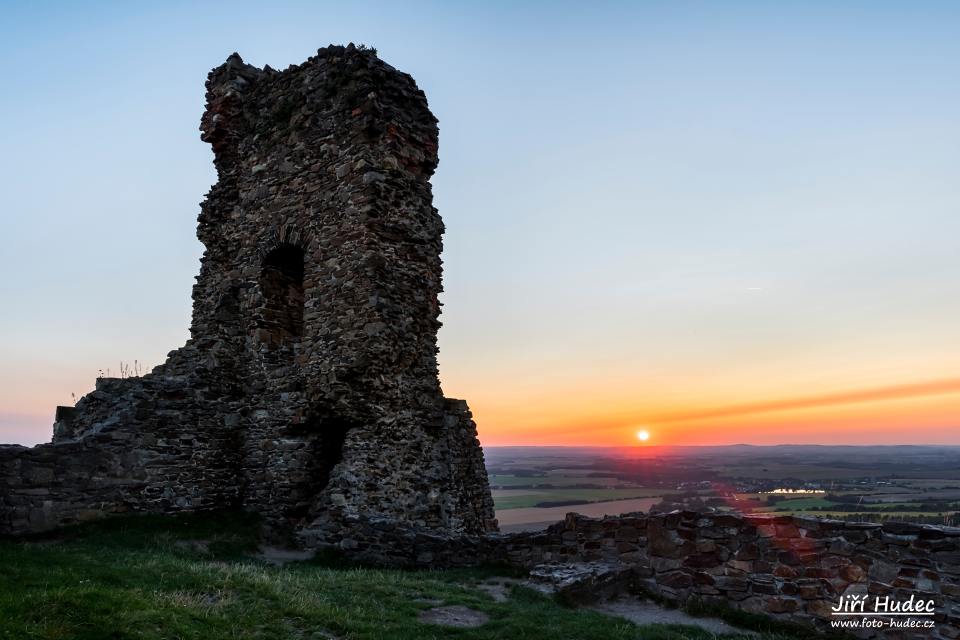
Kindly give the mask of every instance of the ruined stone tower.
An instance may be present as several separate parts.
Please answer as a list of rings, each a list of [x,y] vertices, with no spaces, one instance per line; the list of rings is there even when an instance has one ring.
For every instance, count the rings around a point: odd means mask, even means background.
[[[438,126],[413,78],[380,61],[374,52],[352,46],[329,46],[302,64],[280,72],[246,65],[236,53],[209,74],[201,137],[212,145],[219,179],[202,204],[197,233],[205,248],[194,290],[191,340],[145,377],[98,380],[96,389],[70,408],[59,407],[53,443],[32,448],[0,446],[0,534],[40,530],[113,511],[171,512],[239,506],[262,513],[268,523],[326,539],[345,518],[374,517],[453,534],[475,534],[497,529],[481,450],[467,404],[442,397],[436,362],[443,224],[432,202],[430,178],[437,164]]]

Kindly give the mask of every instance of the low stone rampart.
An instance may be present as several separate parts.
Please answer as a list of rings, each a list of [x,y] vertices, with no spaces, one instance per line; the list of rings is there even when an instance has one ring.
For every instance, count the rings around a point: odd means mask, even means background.
[[[573,514],[542,532],[486,535],[482,537],[457,537],[414,531],[387,520],[356,519],[335,544],[349,556],[383,564],[425,566],[460,566],[485,562],[504,562],[525,568],[582,563],[607,564],[618,577],[629,567],[631,588],[682,604],[697,601],[764,615],[822,631],[841,630],[839,620],[861,619],[860,601],[865,612],[903,607],[916,607],[919,602],[930,602],[929,610],[910,615],[866,616],[883,622],[909,620],[930,627],[841,629],[858,637],[954,639],[960,636],[960,529],[901,523],[876,524],[844,522],[798,517],[679,511],[667,514],[627,514],[597,519]],[[841,616],[832,611],[843,603],[854,609]]]

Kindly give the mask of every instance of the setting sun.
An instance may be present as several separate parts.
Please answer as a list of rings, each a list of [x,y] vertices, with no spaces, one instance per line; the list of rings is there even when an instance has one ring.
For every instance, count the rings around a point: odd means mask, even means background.
[[[641,430],[636,433],[637,437],[641,442],[645,442],[649,440],[650,436],[649,432],[646,430]]]

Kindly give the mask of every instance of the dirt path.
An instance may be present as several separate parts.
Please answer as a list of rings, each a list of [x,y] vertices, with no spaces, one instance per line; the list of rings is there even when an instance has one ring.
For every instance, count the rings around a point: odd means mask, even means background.
[[[738,634],[742,636],[755,637],[758,633],[735,627],[717,618],[703,617],[694,617],[679,609],[668,609],[649,601],[632,598],[623,598],[606,602],[586,607],[592,610],[609,615],[624,618],[639,625],[658,624],[678,624],[698,627],[716,635],[733,634]]]

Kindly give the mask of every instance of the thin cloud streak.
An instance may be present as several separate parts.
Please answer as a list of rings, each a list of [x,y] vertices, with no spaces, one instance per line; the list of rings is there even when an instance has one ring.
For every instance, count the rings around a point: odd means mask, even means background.
[[[689,423],[704,422],[760,414],[816,409],[834,406],[908,400],[941,395],[960,394],[960,377],[914,383],[848,391],[759,402],[653,415],[643,415],[637,412],[630,417],[622,417],[594,420],[589,430],[596,437],[623,432],[626,428],[632,430],[641,426],[649,428],[655,434],[658,427],[668,428],[672,425],[691,427],[707,426]],[[560,425],[551,425],[542,429],[526,428],[527,433],[547,432],[554,439],[584,432],[585,428],[581,420]],[[749,441],[750,426],[745,426],[738,440]],[[809,431],[809,427],[804,427],[804,431]]]
[[[856,390],[827,394],[712,408],[689,412],[671,413],[646,418],[647,422],[662,424],[744,416],[753,414],[817,408],[836,405],[900,400],[933,395],[960,393],[960,378],[956,378],[868,389]]]

